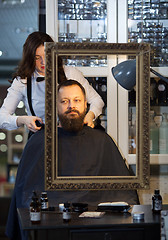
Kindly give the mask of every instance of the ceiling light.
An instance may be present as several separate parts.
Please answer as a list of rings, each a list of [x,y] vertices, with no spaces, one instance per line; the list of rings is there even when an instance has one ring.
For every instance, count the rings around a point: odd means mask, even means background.
[[[2,0],[2,3],[5,4],[12,4],[10,5],[18,4],[22,4],[26,1],[24,0]]]

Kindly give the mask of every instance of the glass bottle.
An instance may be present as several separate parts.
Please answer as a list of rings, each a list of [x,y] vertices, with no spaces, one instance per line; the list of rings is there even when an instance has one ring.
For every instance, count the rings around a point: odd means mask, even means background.
[[[63,216],[63,222],[67,223],[68,222],[71,220],[71,214],[70,203],[68,202],[66,203],[64,203]]]
[[[41,211],[47,211],[48,209],[48,199],[47,192],[42,192],[41,195]]]
[[[32,199],[30,203],[29,210],[30,212],[31,210],[32,206],[33,208],[34,198],[38,197],[36,192],[34,190],[32,193]]]
[[[160,194],[160,190],[156,189],[154,192],[154,195],[152,197],[152,211],[155,213],[159,213],[162,209],[162,198]]]
[[[35,192],[33,192],[32,201],[30,205],[30,219],[33,224],[36,224],[40,223],[41,219],[41,205]]]
[[[150,154],[158,154],[159,152],[159,129],[154,120],[154,111],[150,111]]]
[[[168,152],[168,126],[167,117],[167,113],[163,113],[162,116],[163,119],[159,129],[159,153],[162,154],[167,154]]]

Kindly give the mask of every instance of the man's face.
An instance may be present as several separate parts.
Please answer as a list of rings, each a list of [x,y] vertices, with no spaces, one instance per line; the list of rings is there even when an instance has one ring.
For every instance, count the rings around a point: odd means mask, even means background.
[[[78,85],[73,85],[71,86],[66,86],[61,88],[58,93],[58,114],[61,125],[65,130],[72,131],[77,131],[81,129],[83,125],[83,120],[85,116],[87,104],[83,93],[81,89]]]

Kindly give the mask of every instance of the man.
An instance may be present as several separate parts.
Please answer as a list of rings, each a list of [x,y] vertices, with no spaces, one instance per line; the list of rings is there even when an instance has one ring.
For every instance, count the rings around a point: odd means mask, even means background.
[[[82,176],[80,175],[89,176],[119,176],[124,175],[126,176],[130,174],[124,162],[118,149],[112,139],[104,132],[92,129],[86,126],[84,126],[83,121],[86,113],[87,105],[85,91],[83,87],[75,81],[71,80],[65,82],[59,85],[58,90],[58,101],[57,105],[58,107],[59,127],[62,127],[58,131],[58,145],[59,152],[58,150],[59,175],[70,176]]]
[[[113,140],[103,131],[93,129],[83,124],[87,106],[85,94],[85,91],[81,84],[73,80],[69,80],[62,83],[58,86],[58,115],[59,119],[58,132],[58,149],[59,175],[64,176],[81,175],[102,175],[100,176],[108,175],[115,176],[130,175],[128,170]],[[44,189],[44,130],[41,130],[31,136],[25,147],[19,166],[15,186],[14,193],[8,219],[7,228],[7,234],[10,239],[19,239],[20,235],[19,226],[17,220],[17,215],[16,208],[29,207],[33,190],[37,190],[41,193]],[[113,190],[109,191],[79,191],[62,191],[48,192],[49,204],[56,207],[58,204],[66,201],[75,202],[86,202],[90,205],[96,206],[98,203],[106,201],[125,201],[131,204],[137,204],[138,200],[136,192],[132,191]],[[25,233],[21,230],[22,239],[27,239]]]

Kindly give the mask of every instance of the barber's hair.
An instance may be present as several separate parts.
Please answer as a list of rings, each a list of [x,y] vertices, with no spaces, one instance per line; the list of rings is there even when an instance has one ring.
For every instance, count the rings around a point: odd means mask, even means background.
[[[63,61],[62,57],[58,56],[58,72],[57,70],[58,78],[58,83],[62,83],[62,82],[67,80],[64,70],[63,65]]]
[[[22,78],[31,77],[32,74],[35,70],[35,56],[36,50],[40,45],[44,45],[45,42],[53,42],[53,39],[47,34],[43,32],[38,31],[30,34],[27,38],[23,46],[23,49],[22,58],[16,71],[13,75],[13,79],[18,76],[19,76]]]
[[[86,93],[84,88],[78,81],[70,79],[71,80],[67,80],[62,82],[58,85],[58,93],[60,89],[64,87],[76,85],[80,87],[83,93],[85,100],[86,98]]]

